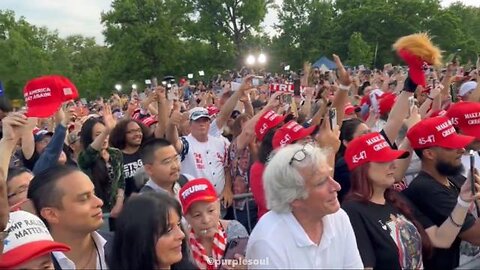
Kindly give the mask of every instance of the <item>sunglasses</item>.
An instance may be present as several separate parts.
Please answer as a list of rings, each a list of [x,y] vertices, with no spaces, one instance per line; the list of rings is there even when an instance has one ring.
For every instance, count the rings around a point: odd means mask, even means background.
[[[295,152],[295,153],[290,160],[289,165],[292,165],[293,161],[301,162],[302,161],[309,155],[311,155],[311,153],[313,153],[315,147],[312,144],[308,143],[304,145],[303,148]]]

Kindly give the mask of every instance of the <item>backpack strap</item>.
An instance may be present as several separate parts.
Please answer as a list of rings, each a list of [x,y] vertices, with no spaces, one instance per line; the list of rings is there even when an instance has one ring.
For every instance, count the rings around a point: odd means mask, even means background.
[[[181,161],[183,161],[188,153],[189,149],[189,143],[185,137],[184,136],[180,137],[180,139],[182,141],[182,145],[183,145],[181,153],[180,152],[181,157]]]

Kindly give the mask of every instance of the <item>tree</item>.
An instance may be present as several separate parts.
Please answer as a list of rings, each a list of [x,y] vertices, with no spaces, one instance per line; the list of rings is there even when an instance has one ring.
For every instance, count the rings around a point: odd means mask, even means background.
[[[186,0],[114,0],[112,4],[112,10],[101,15],[105,28],[104,34],[109,48],[109,58],[111,62],[110,75],[121,80],[142,79],[149,78],[153,75],[158,76],[173,73],[179,68],[178,60],[182,55],[183,44],[181,40],[185,26],[189,21],[189,15],[192,11],[191,7]]]
[[[348,58],[347,63],[353,66],[364,65],[368,65],[372,63],[373,57],[372,49],[363,39],[361,33],[355,32],[350,36],[348,47]]]
[[[332,31],[334,24],[333,18],[335,13],[332,1],[298,0],[284,0],[282,6],[278,8],[279,23],[275,28],[281,34],[272,40],[274,51],[280,62],[288,63],[298,68],[302,67],[304,61],[313,61],[323,55],[329,55],[334,51],[334,47],[332,43]]]
[[[198,14],[198,19],[193,29],[192,36],[199,39],[208,41],[215,51],[224,52],[219,55],[228,57],[232,56],[237,60],[237,64],[240,64],[244,55],[248,51],[250,44],[246,42],[250,37],[256,33],[261,33],[260,24],[263,20],[266,14],[268,7],[274,2],[270,0],[197,0],[190,0],[195,8],[196,14]]]

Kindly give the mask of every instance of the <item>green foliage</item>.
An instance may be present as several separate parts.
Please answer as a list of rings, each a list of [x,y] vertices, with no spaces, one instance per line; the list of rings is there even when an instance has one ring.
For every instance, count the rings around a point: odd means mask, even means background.
[[[69,77],[76,85],[83,96],[93,97],[99,95],[105,85],[104,66],[106,62],[106,48],[96,45],[93,38],[85,38],[81,36],[72,36],[65,39],[58,38],[58,33],[49,31],[45,28],[39,28],[29,24],[23,17],[16,21],[13,11],[0,11],[0,60],[0,78],[4,83],[6,94],[9,98],[23,99],[23,87],[29,79],[47,74],[59,74]]]
[[[355,32],[351,35],[348,46],[348,57],[347,64],[352,66],[367,65],[372,63],[373,58],[373,54],[371,46],[366,43],[363,39],[361,33]]]

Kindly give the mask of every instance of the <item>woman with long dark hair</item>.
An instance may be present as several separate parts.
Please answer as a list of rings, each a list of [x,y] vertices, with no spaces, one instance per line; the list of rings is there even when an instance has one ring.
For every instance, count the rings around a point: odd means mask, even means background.
[[[383,136],[379,133],[371,133],[354,139],[347,145],[344,157],[351,172],[351,188],[342,207],[348,214],[357,239],[357,243],[365,268],[384,269],[423,269],[423,256],[430,256],[433,247],[447,248],[452,244],[461,228],[454,222],[464,221],[468,208],[458,204],[452,211],[449,219],[444,222],[440,227],[435,226],[429,219],[418,211],[399,193],[393,190],[395,166],[395,160],[409,157],[409,151],[393,150]],[[470,191],[470,181],[465,181],[458,198],[467,204],[480,196],[478,192],[474,197]]]
[[[117,220],[111,255],[108,259],[109,269],[196,269],[195,265],[189,261],[186,239],[181,223],[182,214],[179,202],[167,193],[148,192],[129,199]]]
[[[108,104],[104,109],[103,120],[96,118],[89,118],[82,126],[80,138],[83,150],[79,155],[78,162],[80,169],[90,177],[95,187],[95,194],[103,200],[104,204],[102,208],[103,212],[110,212],[113,219],[118,215],[123,207],[124,191],[125,185],[122,156],[121,151],[115,148],[109,147],[108,139],[111,131],[115,126],[115,122]]]

